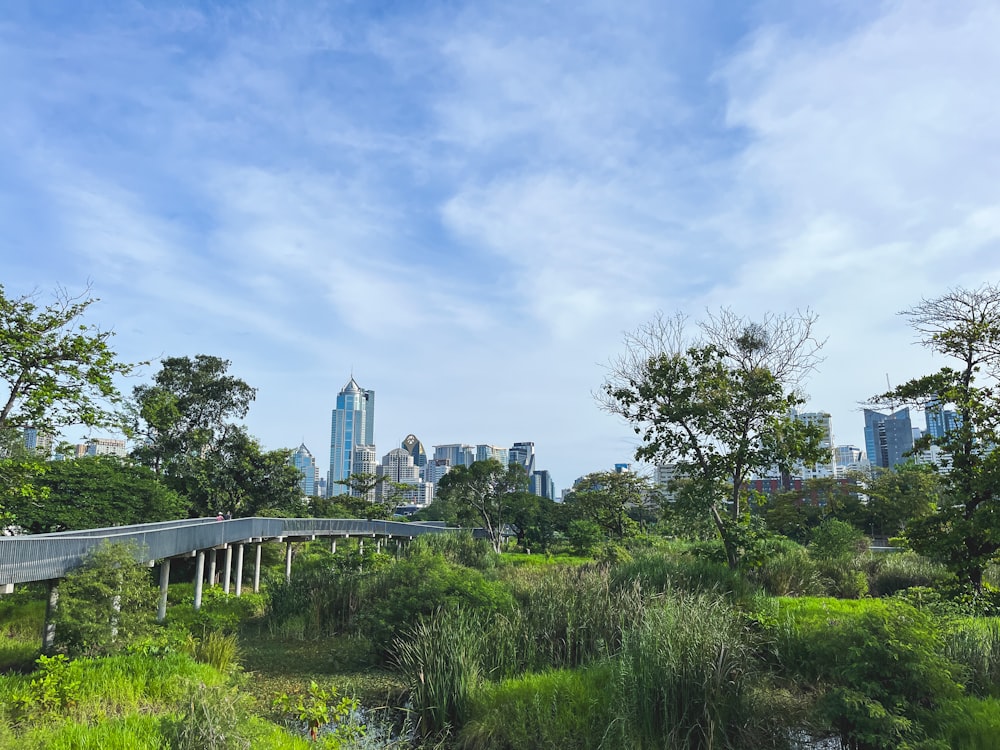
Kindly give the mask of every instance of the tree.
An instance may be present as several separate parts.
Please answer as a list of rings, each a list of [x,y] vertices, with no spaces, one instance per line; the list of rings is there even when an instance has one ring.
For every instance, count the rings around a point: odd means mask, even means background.
[[[619,539],[636,534],[638,525],[629,514],[635,508],[645,506],[652,492],[649,480],[645,477],[629,472],[606,471],[591,473],[579,480],[566,500],[567,504],[577,507],[581,516],[596,523],[606,535]]]
[[[235,516],[251,516],[263,514],[298,513],[305,509],[299,485],[301,474],[289,461],[290,450],[265,451],[258,442],[241,427],[229,425],[202,455],[184,457],[169,480],[176,485],[182,487],[189,500],[189,512],[194,515],[205,516],[226,511]]]
[[[957,417],[951,429],[937,436],[926,435],[916,442],[914,451],[928,450],[937,455],[937,463],[943,475],[941,497],[932,513],[911,521],[905,532],[913,549],[947,565],[960,578],[980,590],[984,568],[998,557],[1000,543],[1000,391],[1000,286],[985,284],[976,289],[957,288],[902,312],[918,333],[920,344],[958,363],[956,367],[946,366],[932,374],[916,378],[872,399],[872,403],[910,404],[922,409],[954,408]]]
[[[134,453],[158,473],[169,473],[172,462],[179,462],[183,457],[200,456],[224,433],[233,420],[245,417],[257,391],[241,379],[227,374],[230,362],[214,356],[198,355],[193,359],[186,357],[172,357],[164,359],[152,385],[137,386],[133,391],[134,428],[141,445]]]
[[[667,319],[661,315],[625,338],[626,352],[612,363],[598,399],[603,408],[625,418],[642,440],[635,458],[674,466],[675,475],[687,480],[685,490],[690,497],[699,496],[725,546],[730,567],[738,566],[740,551],[735,526],[742,517],[744,482],[754,473],[774,468],[786,472],[797,462],[813,463],[821,457],[819,428],[792,418],[792,410],[805,401],[796,388],[815,367],[822,344],[812,335],[816,317],[809,312],[786,315],[766,314],[760,322],[739,317],[725,308],[697,325],[701,334],[689,338],[683,314]]]
[[[93,427],[115,425],[120,421],[116,409],[120,396],[114,382],[115,376],[131,374],[135,365],[121,363],[108,344],[113,333],[81,322],[88,307],[97,300],[89,295],[89,287],[76,297],[58,287],[50,304],[40,308],[37,294],[9,298],[0,284],[0,443],[0,492],[8,495],[29,496],[36,490],[32,479],[44,469],[39,455],[19,453],[16,449],[22,427],[34,427],[42,434],[54,435],[61,427],[78,424]]]
[[[438,483],[438,495],[445,502],[452,502],[470,509],[482,525],[495,551],[499,553],[502,547],[503,529],[513,495],[526,490],[528,486],[528,478],[524,468],[517,464],[503,465],[495,459],[477,461],[468,467],[460,465],[453,468]]]
[[[511,494],[508,501],[508,522],[517,536],[518,544],[527,549],[533,548],[544,551],[548,548],[553,539],[555,530],[554,503],[551,499],[542,497],[530,492],[524,491]]]
[[[876,468],[864,484],[863,492],[867,497],[868,522],[871,533],[889,537],[902,533],[910,523],[931,513],[937,505],[940,497],[942,477],[929,465],[906,462],[889,469]]]
[[[15,523],[31,533],[43,533],[168,520],[184,517],[187,509],[185,500],[162,484],[150,469],[115,456],[96,456],[69,460],[48,462],[45,473],[34,480],[44,491],[44,499],[33,497],[14,499],[11,507]]]

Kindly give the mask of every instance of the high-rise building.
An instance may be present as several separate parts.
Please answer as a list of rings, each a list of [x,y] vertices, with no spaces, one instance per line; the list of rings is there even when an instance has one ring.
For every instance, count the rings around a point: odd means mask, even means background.
[[[946,410],[940,404],[934,403],[928,405],[925,411],[926,427],[927,433],[933,438],[943,438],[945,435],[958,427],[960,423],[959,415],[954,410]]]
[[[335,408],[332,413],[330,457],[330,468],[328,482],[330,497],[349,493],[348,487],[342,483],[353,473],[367,473],[354,466],[355,446],[374,446],[374,419],[375,391],[361,388],[352,376],[350,380],[338,394]]]
[[[835,476],[835,459],[833,449],[833,443],[831,415],[825,412],[805,412],[801,413],[795,412],[793,415],[795,419],[806,424],[819,427],[821,432],[820,447],[825,455],[812,468],[801,464],[792,473],[805,479]]]
[[[434,495],[434,484],[420,479],[420,468],[415,465],[412,455],[404,448],[396,448],[385,455],[378,469],[379,474],[392,484],[388,488],[384,482],[379,484],[379,500],[385,500],[391,497],[402,504],[410,504],[416,506],[425,506],[432,502]]]
[[[289,459],[289,463],[295,467],[301,473],[302,477],[299,482],[299,487],[304,496],[312,496],[317,495],[317,487],[318,471],[315,459],[303,442],[297,450],[292,453]]]
[[[460,465],[469,466],[476,460],[476,450],[474,446],[465,444],[434,445],[434,450],[433,459],[438,460],[444,459],[448,461],[453,468]]]
[[[476,461],[481,461],[491,459],[498,460],[503,466],[507,466],[509,462],[509,451],[508,449],[486,444],[480,444],[476,446]]]
[[[401,447],[409,453],[413,459],[415,466],[422,469],[427,463],[427,456],[424,447],[419,439],[414,434],[410,434],[401,442]]]
[[[75,445],[75,455],[77,458],[87,456],[113,455],[123,457],[127,455],[127,450],[126,441],[121,439],[99,438],[92,438],[87,443]]]
[[[535,463],[534,442],[515,442],[509,452],[509,463],[517,463],[522,466],[529,477],[532,476],[535,470]]]
[[[50,434],[39,432],[35,427],[26,427],[23,429],[24,443],[25,447],[29,449],[34,450],[45,455],[50,455],[53,447],[53,440]]]
[[[451,465],[448,459],[431,459],[423,468],[423,477],[426,482],[435,484],[451,469]]]
[[[555,486],[550,474],[547,470],[537,470],[532,473],[529,482],[529,491],[533,494],[555,501]]]
[[[903,455],[913,450],[913,432],[908,408],[903,408],[889,414],[885,414],[869,409],[864,409],[866,450],[871,465],[886,468],[891,468],[909,459]]]

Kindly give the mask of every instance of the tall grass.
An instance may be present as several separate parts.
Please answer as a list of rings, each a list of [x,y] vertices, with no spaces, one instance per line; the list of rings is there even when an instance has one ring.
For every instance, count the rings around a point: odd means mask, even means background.
[[[944,637],[946,656],[959,665],[962,670],[960,678],[969,692],[975,695],[1000,697],[1000,618],[968,618],[957,621],[946,630]]]
[[[869,554],[863,557],[865,568],[869,578],[871,595],[880,597],[889,596],[912,587],[941,587],[955,578],[944,567],[912,552]]]
[[[653,553],[637,556],[631,561],[615,566],[612,571],[612,583],[617,588],[638,580],[646,593],[656,592],[681,591],[711,593],[727,596],[740,601],[752,598],[758,590],[758,586],[741,572],[732,570],[723,562],[700,556]]]
[[[662,606],[651,608],[638,626],[627,635],[620,659],[619,706],[629,748],[700,749],[781,746],[784,735],[779,724],[768,720],[755,701],[754,684],[759,680],[753,636],[728,603],[714,595],[698,594],[671,596]]]

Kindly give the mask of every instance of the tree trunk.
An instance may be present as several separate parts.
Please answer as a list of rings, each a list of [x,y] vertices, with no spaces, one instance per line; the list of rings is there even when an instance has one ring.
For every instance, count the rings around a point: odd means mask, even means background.
[[[739,564],[738,552],[733,544],[732,540],[727,532],[725,522],[719,512],[717,506],[714,504],[710,506],[710,512],[722,540],[727,557],[727,562],[730,569],[735,570]]]

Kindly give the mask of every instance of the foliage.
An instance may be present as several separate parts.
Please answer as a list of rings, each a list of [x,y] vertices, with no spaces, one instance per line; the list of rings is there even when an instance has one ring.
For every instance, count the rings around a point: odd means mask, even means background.
[[[864,551],[867,547],[867,541],[862,532],[857,529],[849,523],[832,518],[827,518],[812,533],[809,546],[810,552],[813,556],[822,559],[841,559],[850,557]]]
[[[931,465],[906,462],[888,470],[876,468],[870,480],[865,482],[864,493],[868,498],[867,505],[869,526],[874,532],[887,537],[895,536],[903,532],[912,520],[927,517],[940,502],[942,487],[941,476]]]
[[[110,654],[125,648],[129,643],[149,632],[156,609],[156,592],[150,583],[148,569],[136,563],[134,549],[128,545],[110,544],[105,542],[91,552],[80,567],[68,573],[59,586],[58,606],[53,618],[56,633],[55,644],[59,650],[72,656]]]
[[[975,290],[957,288],[936,299],[926,300],[904,313],[926,347],[957,362],[957,368],[945,366],[935,373],[914,379],[872,400],[877,403],[910,404],[935,411],[953,405],[957,416],[955,426],[937,438],[928,434],[915,443],[915,450],[936,449],[943,474],[942,495],[933,512],[911,521],[905,532],[914,550],[946,564],[961,578],[981,589],[983,570],[1000,553],[1000,514],[997,510],[1000,487],[1000,391],[996,390],[1000,376],[1000,287],[986,283]]]
[[[576,519],[570,522],[566,535],[568,541],[574,553],[580,555],[591,555],[604,538],[603,530],[596,522],[586,519]]]
[[[608,697],[616,692],[616,673],[613,663],[606,662],[586,668],[552,670],[505,680],[497,684],[485,683],[472,695],[471,717],[462,728],[459,736],[462,746],[476,750],[504,750],[529,747],[541,750],[594,750],[616,746],[617,737],[608,735],[617,717],[614,704]]]
[[[275,709],[292,715],[294,719],[305,724],[310,740],[316,741],[322,728],[332,725],[323,735],[324,747],[330,750],[337,750],[364,733],[364,726],[357,724],[352,718],[359,708],[359,702],[355,699],[344,696],[338,698],[338,689],[334,686],[325,689],[312,680],[306,694],[289,695],[285,692],[277,696],[272,704]]]
[[[635,534],[639,526],[629,515],[629,510],[634,507],[644,507],[649,501],[653,489],[648,478],[629,472],[609,472],[591,473],[576,482],[572,491],[565,501],[569,505],[574,506],[582,517],[598,525],[605,534],[619,539]]]
[[[869,557],[867,566],[872,596],[889,596],[913,587],[930,587],[941,588],[954,582],[954,578],[943,566],[909,551],[884,554],[874,554]]]
[[[418,536],[405,547],[406,556],[424,554],[439,554],[451,563],[483,571],[495,568],[500,558],[490,547],[485,540],[475,539],[469,530],[455,532],[423,534]]]
[[[81,670],[70,663],[65,655],[58,654],[50,657],[42,655],[37,659],[37,670],[26,691],[15,697],[16,716],[22,721],[33,723],[40,723],[66,714],[80,700]]]
[[[168,739],[171,750],[248,750],[253,746],[254,732],[251,722],[252,708],[249,697],[240,693],[236,688],[222,685],[212,686],[201,684],[192,689],[178,718],[167,723],[164,733]]]
[[[241,379],[226,374],[231,362],[214,356],[198,355],[193,359],[186,357],[169,357],[162,360],[161,369],[154,378],[153,384],[137,386],[133,391],[134,429],[142,442],[135,454],[158,473],[169,473],[173,463],[185,457],[199,456],[212,445],[229,424],[229,420],[244,418],[257,392]]]
[[[512,498],[527,489],[528,477],[522,466],[515,463],[505,467],[495,459],[474,462],[471,466],[456,466],[443,477],[438,485],[437,494],[443,502],[452,502],[472,510],[484,529],[495,551],[499,553],[503,542],[504,525],[508,516]]]
[[[150,469],[115,456],[95,456],[47,463],[46,472],[35,480],[44,501],[32,498],[14,502],[11,506],[18,525],[30,533],[43,533],[168,520],[185,517],[186,502],[175,492],[164,486]]]
[[[530,492],[518,492],[511,495],[508,502],[507,522],[517,535],[518,544],[525,549],[543,551],[548,550],[554,541],[556,529],[556,505],[553,500],[536,495]]]
[[[114,380],[116,376],[129,374],[135,366],[118,362],[108,343],[113,333],[80,322],[88,307],[98,300],[89,295],[89,288],[75,297],[62,288],[55,289],[54,302],[39,308],[36,293],[10,299],[0,284],[0,378],[6,385],[7,396],[0,409],[0,429],[8,427],[34,427],[44,434],[54,434],[59,427],[69,425],[110,426],[118,423],[117,415],[111,409],[120,399]]]
[[[819,344],[811,332],[816,317],[809,312],[788,316],[767,315],[761,323],[740,318],[727,309],[701,323],[701,337],[688,341],[682,314],[670,320],[660,317],[626,338],[626,354],[611,364],[611,371],[602,388],[602,407],[627,419],[643,441],[636,458],[673,466],[675,475],[687,481],[673,488],[689,502],[701,502],[702,512],[708,512],[726,546],[728,564],[736,568],[740,551],[729,535],[734,528],[723,521],[726,510],[734,521],[742,516],[742,486],[751,473],[775,467],[788,471],[795,461],[814,462],[821,456],[819,427],[789,417],[790,410],[804,402],[793,387],[814,365]]]
[[[962,668],[961,681],[970,693],[980,696],[1000,697],[1000,618],[966,618],[955,622],[948,627],[945,633],[945,652],[948,657]]]
[[[788,619],[778,629],[776,646],[782,665],[798,678],[828,686],[817,708],[851,750],[898,747],[905,743],[924,739],[930,714],[942,702],[959,697],[960,687],[954,678],[955,666],[942,655],[942,638],[931,617],[901,602],[870,600],[855,603],[809,599],[784,601],[782,607]]]

